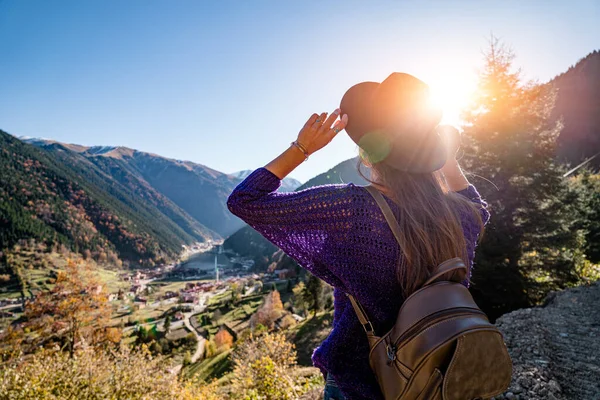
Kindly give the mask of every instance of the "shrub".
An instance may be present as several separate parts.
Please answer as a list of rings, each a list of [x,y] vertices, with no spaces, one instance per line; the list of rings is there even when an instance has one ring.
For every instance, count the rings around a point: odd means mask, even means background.
[[[184,355],[183,363],[183,367],[184,366],[190,365],[192,361],[190,352],[188,351],[186,351]]]
[[[113,399],[152,400],[182,399],[187,400],[216,399],[214,387],[199,387],[194,383],[183,384],[172,374],[167,371],[164,357],[151,357],[147,350],[131,351],[124,347],[115,352],[105,352],[89,347],[85,347],[71,357],[65,352],[55,352],[43,350],[25,359],[19,359],[4,365],[0,371],[0,397],[15,400],[86,399]]]
[[[252,399],[279,400],[296,399],[311,386],[306,383],[312,379],[298,378],[293,375],[293,368],[296,363],[296,353],[292,344],[286,341],[285,337],[280,334],[267,334],[258,338],[246,340],[233,353],[234,370],[232,375],[231,386],[231,399]]]
[[[281,329],[287,329],[292,326],[293,326],[296,324],[296,320],[289,314],[288,314],[284,316],[280,322],[280,325]]]

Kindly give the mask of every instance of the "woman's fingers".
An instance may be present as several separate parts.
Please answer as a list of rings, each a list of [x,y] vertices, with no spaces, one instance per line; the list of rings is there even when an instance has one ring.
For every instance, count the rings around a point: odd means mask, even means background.
[[[309,118],[305,124],[303,128],[304,129],[305,129],[313,125],[319,116],[318,114],[314,113]]]
[[[324,132],[328,131],[333,123],[338,117],[340,113],[340,109],[339,108],[335,110],[334,110],[330,116],[326,119],[321,128],[321,131]]]
[[[327,116],[327,114],[326,112],[322,112],[312,125],[312,128],[316,130],[318,130],[322,125],[324,121]]]
[[[330,141],[342,130],[346,127],[348,122],[348,118],[347,114],[344,114],[340,120],[340,121],[336,122],[336,123],[333,128],[332,128],[325,134],[326,136],[328,141]]]

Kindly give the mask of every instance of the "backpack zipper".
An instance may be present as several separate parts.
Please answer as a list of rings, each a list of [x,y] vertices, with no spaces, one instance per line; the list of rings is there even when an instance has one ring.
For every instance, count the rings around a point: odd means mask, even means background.
[[[487,315],[480,310],[469,308],[452,308],[454,309],[443,310],[430,315],[418,322],[410,328],[396,340],[391,348],[388,348],[388,354],[393,351],[395,353],[398,348],[400,343],[406,341],[410,340],[420,332],[425,330],[444,321],[444,320],[436,322],[437,319],[446,315],[453,315],[457,317],[472,314],[479,314],[485,316],[487,320]]]

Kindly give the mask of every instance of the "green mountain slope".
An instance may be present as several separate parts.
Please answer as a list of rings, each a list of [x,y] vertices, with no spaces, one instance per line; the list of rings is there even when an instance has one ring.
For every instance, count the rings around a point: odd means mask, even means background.
[[[561,118],[564,125],[558,140],[558,154],[559,158],[572,164],[576,165],[590,157],[600,153],[600,51],[594,51],[564,73],[552,80],[550,84],[557,89],[557,99],[552,114],[555,119]],[[597,168],[600,168],[600,154],[590,163]]]
[[[187,233],[150,203],[140,198],[135,192],[121,184],[78,153],[56,145],[47,151],[23,142],[0,130],[0,249],[11,247],[21,239],[34,239],[51,244],[62,244],[77,252],[89,251],[92,256],[99,259],[116,256],[143,266],[149,266],[171,259],[177,255],[183,243],[190,243],[204,237]]]
[[[244,223],[231,214],[226,206],[226,199],[240,179],[192,162],[176,160],[124,147],[97,146],[89,147],[37,139],[28,139],[27,141],[52,151],[59,148],[77,153],[99,168],[115,180],[133,191],[139,196],[149,201],[184,230],[194,236],[212,236],[216,238],[226,237],[238,230]]]
[[[297,191],[316,186],[330,184],[334,184],[353,183],[357,185],[365,185],[369,183],[359,175],[357,167],[358,165],[358,158],[353,158],[342,162],[329,170],[311,179],[297,189]],[[368,170],[363,167],[363,172],[367,176]]]

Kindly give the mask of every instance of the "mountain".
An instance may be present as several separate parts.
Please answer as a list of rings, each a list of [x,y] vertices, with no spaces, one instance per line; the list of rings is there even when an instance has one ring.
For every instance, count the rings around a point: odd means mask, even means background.
[[[185,230],[157,208],[153,202],[139,196],[136,188],[123,185],[78,152],[56,143],[51,143],[40,148],[24,142],[0,130],[0,249],[10,248],[22,239],[32,239],[56,246],[63,245],[74,251],[102,260],[122,258],[136,265],[149,266],[164,262],[177,256],[182,244],[211,239],[214,234],[200,225],[194,225],[195,229]],[[156,197],[155,202],[166,201],[163,197]]]
[[[232,176],[192,162],[175,160],[125,147],[99,146],[89,147],[37,139],[26,139],[28,142],[44,148],[60,157],[66,156],[65,161],[78,155],[89,162],[116,181],[132,190],[140,197],[150,202],[187,232],[195,232],[215,238],[226,237],[243,226],[243,222],[229,212],[226,207],[226,198],[240,180]]]
[[[358,158],[353,158],[342,162],[329,170],[311,179],[301,186],[296,189],[301,190],[320,185],[333,184],[354,183],[358,185],[367,185],[368,183],[358,172]],[[368,169],[363,167],[363,171],[367,177],[368,175]]]
[[[278,253],[278,248],[271,243],[251,227],[247,225],[245,226],[225,240],[224,245],[225,249],[230,249],[241,255],[253,257],[255,264],[255,270],[265,270],[268,266],[274,262],[279,263],[288,263],[289,261],[287,256],[282,259]],[[311,179],[296,189],[298,191],[320,185],[331,184],[354,183],[358,185],[364,185],[368,182],[358,174],[357,167],[358,158],[354,158],[342,162],[326,172]]]
[[[278,191],[283,192],[288,192],[296,190],[300,185],[301,187],[301,182],[293,178],[286,177],[282,181],[281,186]],[[245,170],[229,174],[234,177],[240,180],[240,181],[244,179],[254,171],[252,170]]]
[[[562,119],[564,127],[558,139],[558,155],[560,159],[576,165],[600,152],[600,51],[594,51],[548,83],[557,90],[557,98],[552,114],[554,119]],[[600,168],[600,154],[590,163],[596,168]]]

